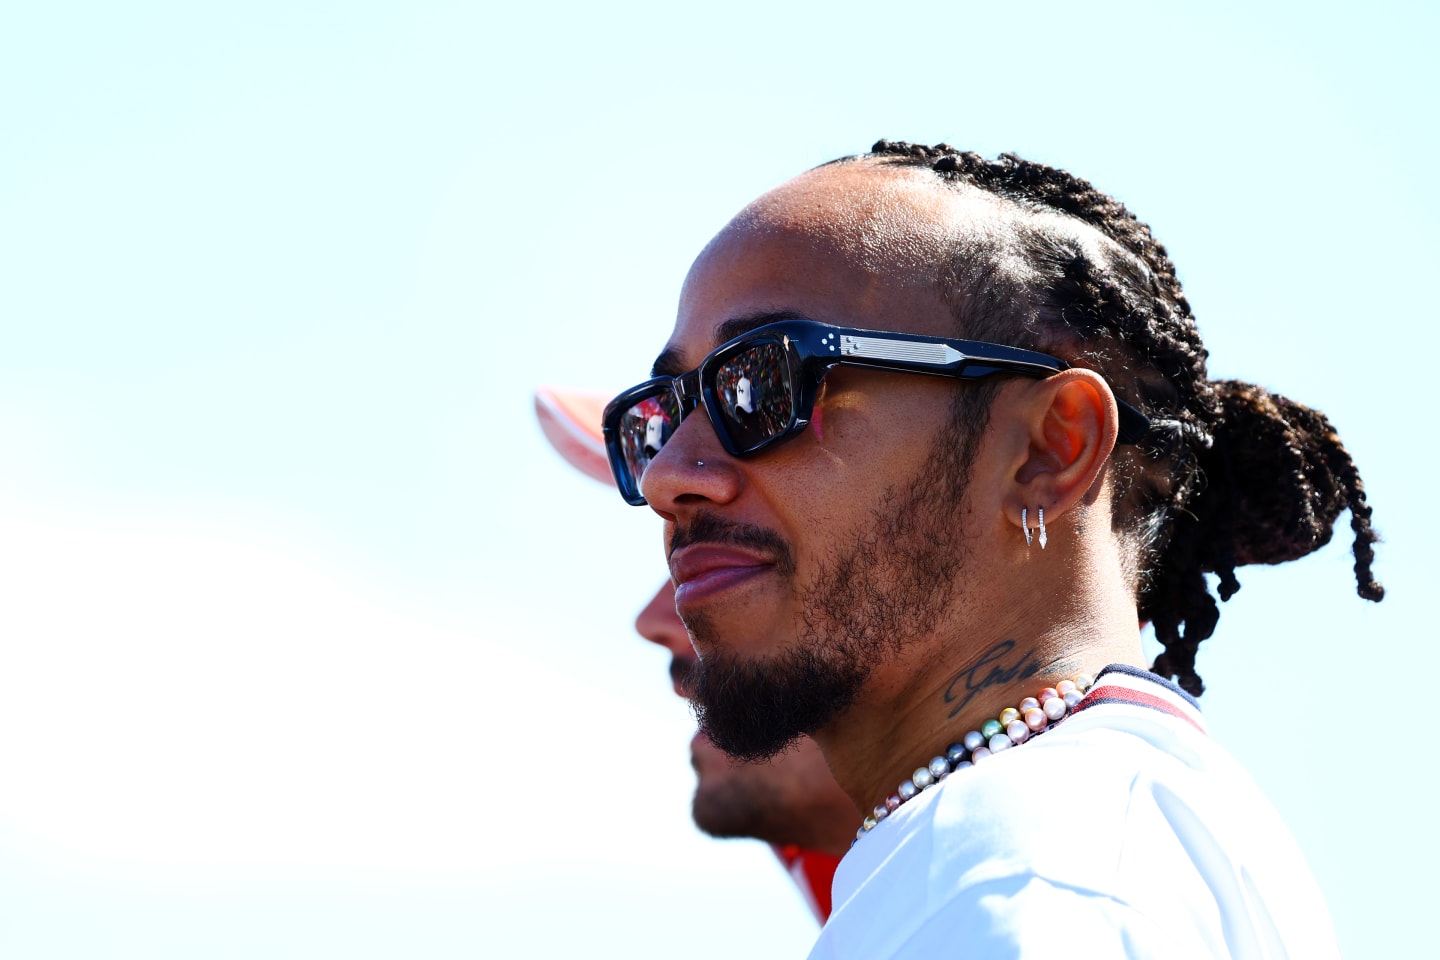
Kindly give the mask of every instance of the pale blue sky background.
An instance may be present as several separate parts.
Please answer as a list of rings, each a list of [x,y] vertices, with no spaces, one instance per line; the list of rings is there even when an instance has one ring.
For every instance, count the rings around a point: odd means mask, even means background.
[[[1249,571],[1201,658],[1211,730],[1255,774],[1306,848],[1349,957],[1402,955],[1432,942],[1425,880],[1440,851],[1433,820],[1431,555],[1436,533],[1428,414],[1437,208],[1433,5],[1060,3],[923,5],[799,4],[490,6],[436,3],[135,3],[7,6],[0,22],[0,956],[7,958],[734,957],[803,955],[814,925],[763,847],[707,841],[689,827],[688,713],[670,693],[663,654],[634,638],[629,623],[662,576],[655,518],[565,469],[535,429],[529,394],[541,381],[612,391],[641,379],[668,332],[681,277],[698,248],[744,201],[807,167],[889,137],[1021,152],[1084,174],[1146,218],[1175,255],[1219,374],[1255,379],[1329,412],[1360,463],[1385,536],[1378,569],[1392,596],[1376,607],[1354,597],[1344,544],[1282,569]]]

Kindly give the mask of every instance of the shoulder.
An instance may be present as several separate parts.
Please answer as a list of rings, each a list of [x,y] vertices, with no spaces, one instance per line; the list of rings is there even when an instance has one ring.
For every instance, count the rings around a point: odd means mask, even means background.
[[[1035,931],[1056,929],[1046,916],[1065,916],[1098,937],[1165,945],[1154,953],[1137,946],[1111,955],[1134,956],[1282,955],[1329,956],[1335,953],[1324,903],[1290,834],[1245,772],[1188,717],[1150,705],[1126,704],[1118,693],[1111,702],[1084,709],[1042,737],[956,773],[902,808],[863,839],[842,864],[836,885],[836,940],[849,913],[873,933],[879,926],[887,932],[869,956],[909,956],[908,942],[927,943],[956,922],[998,938],[988,949],[1005,957],[1001,944],[1020,945]]]

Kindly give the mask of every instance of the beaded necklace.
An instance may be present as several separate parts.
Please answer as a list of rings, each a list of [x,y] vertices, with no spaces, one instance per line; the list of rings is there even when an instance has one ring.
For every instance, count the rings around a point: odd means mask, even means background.
[[[1039,692],[1037,696],[1024,698],[1017,707],[1007,707],[994,719],[987,720],[979,729],[968,731],[959,742],[950,744],[943,755],[936,756],[898,785],[897,791],[875,806],[856,833],[856,842],[900,806],[921,792],[934,786],[952,773],[1041,734],[1064,719],[1079,703],[1094,681],[1089,675],[1081,674],[1071,680],[1064,680]]]

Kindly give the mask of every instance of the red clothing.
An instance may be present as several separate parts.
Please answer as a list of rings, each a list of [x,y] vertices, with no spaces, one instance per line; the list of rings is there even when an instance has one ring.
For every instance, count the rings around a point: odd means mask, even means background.
[[[803,849],[795,845],[771,846],[822,925],[826,922],[831,911],[831,884],[841,858],[826,853]]]

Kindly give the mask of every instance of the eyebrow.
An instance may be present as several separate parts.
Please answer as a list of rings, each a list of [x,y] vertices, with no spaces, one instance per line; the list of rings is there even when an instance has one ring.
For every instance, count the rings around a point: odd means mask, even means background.
[[[796,311],[777,311],[734,317],[721,322],[715,329],[714,342],[716,347],[763,326],[784,320],[809,319]],[[651,373],[652,377],[666,376],[679,377],[691,368],[686,367],[679,350],[667,347],[655,360]]]

